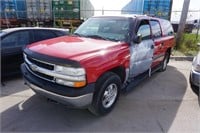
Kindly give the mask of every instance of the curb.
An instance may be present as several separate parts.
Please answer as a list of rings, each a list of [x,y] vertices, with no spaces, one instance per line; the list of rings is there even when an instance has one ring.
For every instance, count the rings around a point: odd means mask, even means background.
[[[171,56],[170,58],[171,60],[180,61],[193,61],[194,56]]]

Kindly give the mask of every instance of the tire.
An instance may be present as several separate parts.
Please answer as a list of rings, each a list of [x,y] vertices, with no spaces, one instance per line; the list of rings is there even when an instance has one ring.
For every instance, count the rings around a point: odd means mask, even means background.
[[[166,51],[165,56],[161,64],[161,67],[159,71],[162,72],[164,72],[166,70],[167,66],[170,56],[169,52],[167,52]]]
[[[119,76],[114,73],[110,72],[106,72],[108,73],[103,74],[97,81],[95,88],[95,90],[92,103],[90,107],[89,106],[89,111],[98,116],[100,116],[108,114],[114,107],[119,97],[120,90],[121,86],[121,81]]]

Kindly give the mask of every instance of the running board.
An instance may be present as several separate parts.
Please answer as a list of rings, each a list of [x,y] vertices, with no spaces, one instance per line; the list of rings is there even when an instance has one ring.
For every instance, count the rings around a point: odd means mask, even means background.
[[[138,84],[144,80],[149,77],[151,77],[151,75],[158,71],[160,68],[161,70],[161,65],[160,65],[156,67],[151,69],[151,68],[145,72],[133,78],[128,80],[128,81],[122,88],[123,92],[127,92],[133,90],[133,88],[137,86]]]

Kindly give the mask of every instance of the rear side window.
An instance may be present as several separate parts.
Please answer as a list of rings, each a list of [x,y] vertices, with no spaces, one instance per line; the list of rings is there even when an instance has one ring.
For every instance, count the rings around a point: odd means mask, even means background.
[[[155,20],[151,21],[150,22],[150,23],[152,30],[152,34],[153,38],[157,38],[161,37],[161,32],[160,25],[158,21],[153,21]]]
[[[47,30],[35,30],[34,33],[34,42],[40,41],[48,39],[57,37],[57,36],[53,31]]]
[[[12,33],[8,35],[4,38],[3,37],[1,44],[2,42],[2,47],[5,48],[14,47],[23,46],[29,44],[29,31],[18,31],[13,33]]]
[[[162,33],[163,31],[163,36],[173,35],[174,32],[172,26],[170,22],[166,20],[161,20],[160,23],[161,21]]]
[[[142,40],[146,40],[151,38],[150,26],[148,22],[147,21],[143,21],[143,23],[142,21],[138,29],[137,34],[141,34],[142,36]]]

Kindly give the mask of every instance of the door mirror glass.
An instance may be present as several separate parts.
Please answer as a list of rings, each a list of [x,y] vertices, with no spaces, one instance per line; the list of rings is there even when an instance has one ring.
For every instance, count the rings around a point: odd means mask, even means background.
[[[136,34],[138,35],[134,38],[134,42],[138,44],[142,41],[142,35],[140,34]]]

